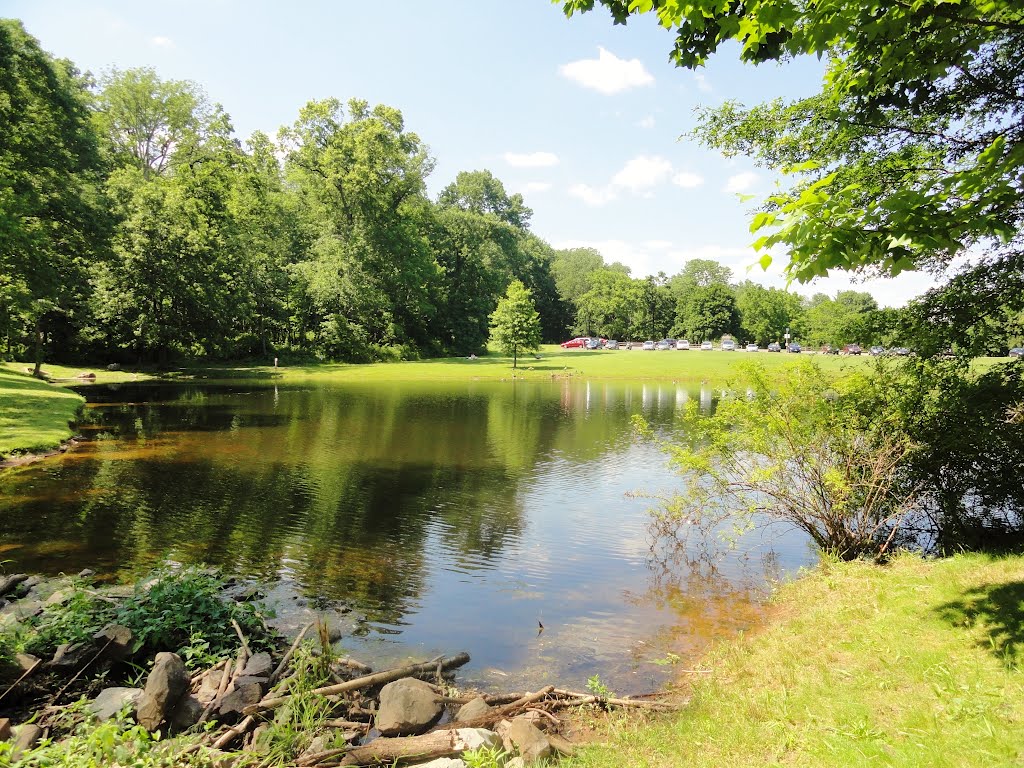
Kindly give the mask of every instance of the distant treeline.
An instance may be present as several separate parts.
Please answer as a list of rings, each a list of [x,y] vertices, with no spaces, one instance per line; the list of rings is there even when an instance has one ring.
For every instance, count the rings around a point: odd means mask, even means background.
[[[0,356],[162,362],[183,358],[240,359],[278,355],[354,361],[481,352],[488,339],[488,317],[513,279],[530,289],[546,341],[558,341],[571,332],[630,338],[682,335],[697,341],[730,333],[761,343],[779,339],[786,329],[805,342],[885,342],[893,324],[892,310],[879,310],[869,294],[852,292],[804,301],[790,292],[745,283],[731,286],[729,270],[714,262],[691,260],[677,276],[634,279],[621,264],[606,265],[598,252],[587,249],[558,251],[529,231],[531,210],[487,170],[463,172],[432,201],[424,184],[435,162],[395,108],[331,99],[309,102],[275,138],[257,132],[244,145],[234,136],[229,116],[193,82],[162,80],[152,69],[112,70],[95,79],[44,52],[17,20],[0,20]]]

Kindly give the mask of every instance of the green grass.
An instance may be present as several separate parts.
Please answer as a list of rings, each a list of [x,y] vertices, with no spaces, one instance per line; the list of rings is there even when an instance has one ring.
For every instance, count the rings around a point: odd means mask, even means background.
[[[75,417],[84,399],[70,390],[35,379],[26,374],[12,371],[9,366],[0,367],[0,457],[17,453],[29,453],[50,450],[57,447],[72,434],[69,424]]]
[[[711,674],[697,677],[690,702],[679,714],[645,722],[624,718],[610,721],[603,746],[589,748],[561,766],[723,766],[987,766],[1019,764],[1024,754],[1024,557],[995,558],[972,554],[934,562],[904,555],[885,568],[863,563],[825,564],[812,574],[784,586],[779,593],[777,619],[763,631],[719,647],[704,661]]]

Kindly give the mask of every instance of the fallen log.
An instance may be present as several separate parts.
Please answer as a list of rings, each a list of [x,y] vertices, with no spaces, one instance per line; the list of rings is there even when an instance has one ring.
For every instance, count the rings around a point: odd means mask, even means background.
[[[678,707],[663,702],[609,697],[602,697],[560,689],[553,689],[554,695],[560,698],[552,704],[556,706],[572,706],[590,704],[603,704],[611,706],[628,707],[662,710],[670,710]]]
[[[222,749],[240,736],[246,733],[255,726],[255,717],[249,716],[244,719],[237,725],[227,731],[216,739],[213,744],[213,748],[218,749]]]
[[[310,692],[315,695],[326,696],[335,695],[385,684],[400,679],[433,672],[439,667],[445,670],[462,666],[470,660],[469,655],[464,652],[450,658],[436,660],[372,674],[345,682],[315,689]],[[245,708],[244,714],[251,715],[278,708],[290,700],[291,695],[265,699],[255,705]]]
[[[459,733],[461,729],[454,729],[449,726],[443,730],[432,731],[422,735],[416,736],[389,738],[379,738],[364,746],[349,750],[340,762],[341,766],[361,766],[392,765],[409,761],[424,762],[438,758],[458,755],[467,750],[467,745]]]

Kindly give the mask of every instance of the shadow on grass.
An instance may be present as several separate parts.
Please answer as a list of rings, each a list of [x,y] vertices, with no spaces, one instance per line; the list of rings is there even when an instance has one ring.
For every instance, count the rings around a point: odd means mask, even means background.
[[[971,628],[980,624],[987,632],[988,640],[979,641],[979,645],[988,649],[1009,667],[1017,668],[1024,645],[1024,582],[1016,581],[1007,583],[985,585],[965,591],[960,599],[938,606],[936,610],[939,616],[954,626]]]

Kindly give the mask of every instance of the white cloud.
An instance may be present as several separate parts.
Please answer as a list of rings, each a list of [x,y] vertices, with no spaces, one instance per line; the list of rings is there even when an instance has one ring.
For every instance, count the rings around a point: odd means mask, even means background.
[[[560,67],[560,73],[565,77],[585,87],[607,94],[614,94],[635,87],[650,85],[654,83],[654,79],[639,59],[621,59],[600,46],[598,59],[584,59],[568,63]]]
[[[594,206],[602,206],[618,198],[614,189],[609,186],[601,187],[594,187],[584,184],[576,184],[569,188],[569,195],[582,199],[587,205]]]
[[[173,49],[176,47],[174,42],[171,38],[163,36],[156,36],[150,39],[151,44],[156,47],[166,49]]]
[[[758,179],[757,174],[752,172],[743,172],[729,177],[725,187],[725,191],[731,193],[737,193],[746,192],[754,186]]]
[[[699,91],[706,93],[711,93],[713,89],[703,73],[698,72],[693,74],[693,77]]]
[[[650,156],[640,155],[627,162],[625,166],[613,177],[612,182],[614,186],[628,189],[635,193],[648,189],[661,183],[668,177],[672,170],[672,165],[670,161],[660,156]]]
[[[655,119],[653,115],[647,115],[640,120],[636,123],[637,127],[648,129],[655,127]]]
[[[656,250],[664,250],[672,247],[673,243],[671,241],[663,240],[650,240],[643,243],[644,247]]]
[[[547,182],[528,182],[522,185],[522,191],[527,192],[543,192],[548,190],[551,188],[551,184]]]
[[[519,153],[505,152],[504,157],[505,161],[511,166],[532,168],[537,167],[549,167],[559,164],[559,157],[553,153],[540,151],[531,153]]]
[[[704,178],[697,174],[689,172],[679,172],[672,177],[672,183],[683,188],[695,188],[701,186],[704,182]]]

